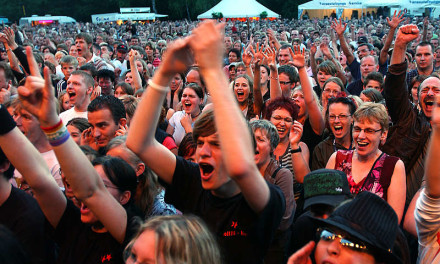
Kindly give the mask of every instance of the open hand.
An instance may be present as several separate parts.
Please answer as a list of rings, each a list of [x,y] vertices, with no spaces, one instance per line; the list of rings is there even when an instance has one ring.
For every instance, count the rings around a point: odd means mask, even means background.
[[[346,23],[342,22],[342,18],[340,18],[339,21],[336,19],[333,21],[331,26],[335,31],[338,35],[338,36],[342,36],[343,35],[345,31],[347,26]]]
[[[253,54],[255,61],[254,60],[255,66],[260,66],[263,59],[267,59],[267,57],[264,53],[263,50],[263,46],[260,47],[260,44],[258,43],[257,42],[256,49],[255,51],[251,45],[251,51]]]
[[[265,50],[268,63],[269,66],[271,71],[275,70],[276,68],[276,50],[269,47]]]
[[[252,53],[250,49],[253,46],[248,46],[245,51],[244,51],[242,56],[242,60],[245,65],[246,66],[250,66],[251,62],[253,57],[252,58]]]
[[[288,63],[291,64],[297,68],[299,69],[304,67],[305,65],[305,61],[304,48],[302,51],[299,45],[295,45],[294,47],[293,45],[293,52],[291,48],[289,48],[289,51],[291,55],[292,59],[293,60]]]
[[[329,59],[332,59],[333,57],[327,44],[323,43],[320,44],[320,49],[324,55],[325,56]]]
[[[396,14],[396,10],[395,10],[393,15],[391,19],[391,21],[387,16],[387,22],[390,27],[394,29],[398,27],[398,26],[405,18],[402,17],[405,15],[405,12],[402,12],[402,10],[399,11],[397,15]]]
[[[12,28],[8,27],[5,27],[4,31],[3,29],[3,34],[5,34],[6,40],[8,45],[11,49],[15,50],[18,46],[15,41],[15,34]]]

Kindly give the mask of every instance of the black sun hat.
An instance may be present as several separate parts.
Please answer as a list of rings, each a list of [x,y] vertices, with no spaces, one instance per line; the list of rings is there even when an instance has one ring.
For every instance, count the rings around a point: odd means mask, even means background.
[[[365,243],[367,247],[375,258],[386,263],[403,263],[398,257],[391,252],[397,235],[398,223],[398,219],[396,214],[390,205],[378,196],[367,191],[363,191],[356,196],[353,200],[344,204],[339,207],[326,219],[312,218],[322,227],[334,227]]]

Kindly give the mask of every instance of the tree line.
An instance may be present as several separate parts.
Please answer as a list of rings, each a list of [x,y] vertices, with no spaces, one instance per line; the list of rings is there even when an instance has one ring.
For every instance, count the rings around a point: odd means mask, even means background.
[[[119,12],[119,7],[151,7],[154,13],[154,9],[160,14],[165,14],[169,16],[168,19],[173,20],[187,19],[196,20],[197,16],[221,1],[219,0],[130,0],[111,0],[101,1],[79,0],[74,1],[68,0],[19,0],[15,1],[5,0],[0,0],[0,16],[4,16],[13,21],[18,21],[20,17],[35,15],[61,15],[70,16],[79,21],[91,21],[91,15],[94,14]],[[309,1],[307,0],[259,0],[259,2],[274,11],[280,14],[285,18],[297,18],[297,5]]]

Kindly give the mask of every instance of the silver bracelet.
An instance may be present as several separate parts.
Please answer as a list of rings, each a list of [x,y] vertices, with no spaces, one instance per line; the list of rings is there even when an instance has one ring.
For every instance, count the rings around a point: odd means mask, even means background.
[[[155,83],[150,79],[148,81],[148,86],[155,90],[161,92],[165,92],[166,94],[169,90],[170,92],[170,88],[166,86],[161,86]]]

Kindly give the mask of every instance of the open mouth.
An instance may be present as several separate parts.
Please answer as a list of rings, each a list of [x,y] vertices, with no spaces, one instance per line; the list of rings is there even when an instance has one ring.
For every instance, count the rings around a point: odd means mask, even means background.
[[[186,108],[189,108],[193,105],[189,102],[185,102],[184,105]]]
[[[434,104],[434,100],[432,99],[427,99],[426,101],[425,99],[425,104],[428,106],[433,106]]]
[[[365,147],[369,145],[369,143],[363,142],[357,142],[358,146],[361,147]]]
[[[214,170],[214,168],[211,164],[200,162],[202,163],[199,163],[200,170],[201,172],[201,176],[202,180],[207,180],[209,179],[211,175]]]
[[[279,134],[283,134],[286,130],[286,128],[282,127],[277,127],[277,130]]]
[[[243,96],[244,94],[244,92],[242,91],[237,91],[237,95],[239,96]]]
[[[342,131],[343,127],[341,126],[334,126],[334,130],[338,132]]]
[[[69,97],[71,101],[76,97],[76,93],[72,91],[71,91],[69,92],[68,93]]]

